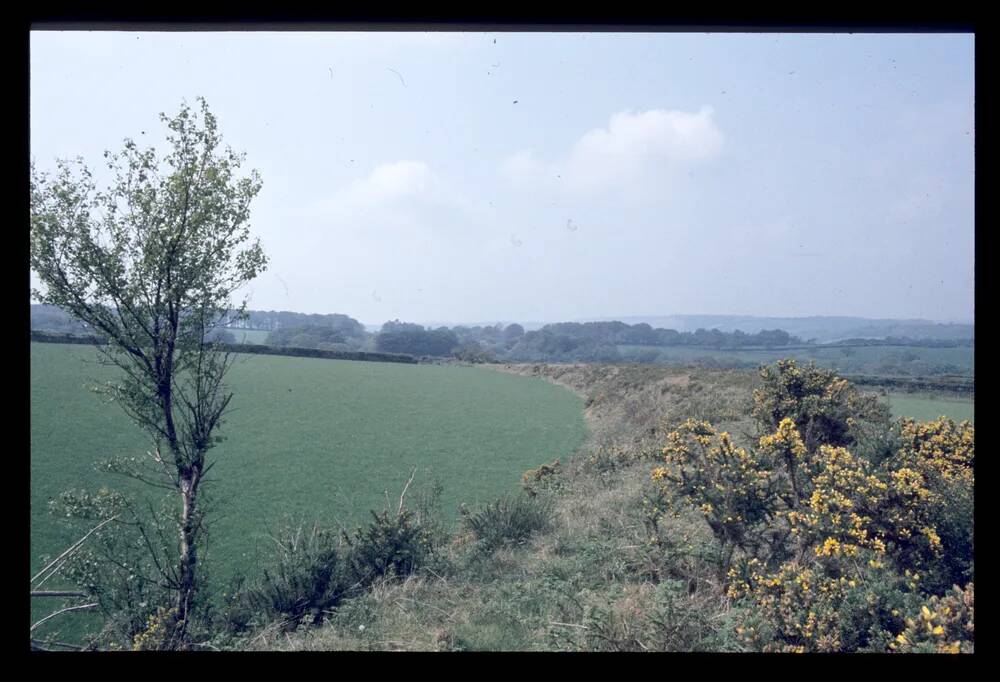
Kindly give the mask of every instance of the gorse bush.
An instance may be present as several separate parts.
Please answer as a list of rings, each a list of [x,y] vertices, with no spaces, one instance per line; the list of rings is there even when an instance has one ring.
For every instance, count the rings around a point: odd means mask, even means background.
[[[755,391],[755,415],[762,430],[771,427],[752,448],[737,447],[727,433],[716,433],[709,423],[690,420],[667,436],[663,465],[652,471],[652,479],[664,488],[663,506],[677,515],[679,504],[698,511],[722,547],[720,568],[729,598],[748,606],[755,620],[740,626],[739,635],[746,646],[767,651],[828,651],[887,650],[905,628],[913,629],[918,621],[905,616],[929,598],[942,596],[952,585],[964,585],[973,579],[974,430],[968,422],[958,424],[945,418],[922,424],[903,419],[894,427],[898,435],[881,439],[897,447],[873,461],[851,452],[857,422],[876,423],[882,416],[844,380],[811,367],[802,372],[789,360],[762,371],[766,386]],[[941,650],[965,650],[972,646],[971,605],[968,626],[929,628]],[[951,617],[962,609],[957,603],[946,606]]]
[[[309,529],[300,524],[295,527],[285,524],[272,536],[273,548],[265,560],[258,577],[247,584],[238,577],[232,598],[227,601],[227,618],[230,629],[239,632],[255,621],[262,623],[280,621],[286,630],[294,630],[305,618],[314,624],[322,621],[326,611],[338,605],[347,592],[349,577],[337,534],[315,524]]]
[[[974,653],[974,585],[970,582],[964,590],[955,586],[949,593],[942,597],[934,596],[911,617],[906,618],[906,628],[890,646],[893,650],[908,653]]]
[[[761,429],[761,435],[775,431],[784,419],[791,419],[809,451],[813,451],[821,444],[836,446],[849,446],[855,443],[859,422],[873,422],[888,425],[889,409],[874,396],[864,395],[846,380],[837,376],[835,372],[818,368],[812,363],[801,368],[794,360],[786,359],[760,369],[761,387],[754,391],[752,414]]]
[[[668,486],[685,500],[697,507],[721,544],[724,558],[720,569],[725,575],[734,551],[740,548],[744,553],[757,554],[759,542],[764,539],[764,529],[774,515],[775,481],[765,460],[752,451],[735,446],[728,432],[716,433],[709,423],[690,420],[669,434],[663,453],[667,467],[658,467],[651,472],[653,480]]]
[[[440,540],[442,531],[435,511],[440,495],[440,485],[435,487],[418,495],[416,512],[404,508],[402,497],[398,508],[371,512],[372,522],[355,528],[351,533],[323,528],[316,524],[311,527],[284,525],[272,536],[273,546],[263,562],[258,575],[252,579],[236,576],[226,596],[223,619],[228,631],[238,633],[250,627],[278,623],[285,631],[293,630],[303,623],[314,625],[326,621],[346,599],[358,597],[378,581],[407,577],[433,559],[435,542]]]
[[[505,495],[473,512],[463,506],[460,510],[464,527],[473,533],[483,549],[491,551],[504,545],[524,543],[534,533],[547,529],[551,524],[553,506],[551,500],[541,496],[513,495]]]
[[[387,508],[379,512],[371,511],[373,519],[369,525],[355,530],[353,534],[344,533],[342,537],[349,550],[347,557],[352,579],[359,586],[368,586],[380,578],[403,578],[413,573],[431,558],[433,551],[432,534],[416,520],[413,511],[402,509],[394,512]]]
[[[734,570],[728,593],[737,603],[746,606],[747,617],[735,630],[744,646],[752,650],[771,652],[800,652],[883,651],[888,650],[893,634],[905,626],[903,615],[917,606],[921,597],[906,584],[906,578],[892,572],[874,568],[863,561],[858,561],[854,569],[845,571],[835,562],[787,562],[767,574],[758,572],[762,565],[751,559]]]

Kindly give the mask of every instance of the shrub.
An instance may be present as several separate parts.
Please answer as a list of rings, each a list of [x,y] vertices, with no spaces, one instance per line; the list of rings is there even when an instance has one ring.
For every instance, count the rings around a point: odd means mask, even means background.
[[[176,608],[161,607],[155,614],[150,616],[147,622],[146,629],[134,636],[132,650],[138,651],[174,649],[173,638],[169,624],[176,613]]]
[[[301,524],[294,528],[287,524],[280,527],[272,538],[274,542],[273,552],[267,556],[259,577],[243,587],[239,578],[233,596],[227,603],[227,619],[232,630],[240,631],[253,621],[266,622],[281,620],[284,630],[293,630],[308,616],[313,624],[323,621],[325,610],[335,607],[346,594],[348,586],[341,549],[336,534],[315,524],[308,530]]]
[[[262,625],[279,621],[283,630],[293,630],[306,620],[313,625],[326,621],[346,600],[360,597],[377,582],[410,575],[432,559],[435,541],[444,536],[436,512],[440,496],[440,485],[436,484],[429,490],[418,494],[416,512],[403,508],[403,495],[398,508],[372,512],[372,521],[355,529],[352,533],[324,529],[315,523],[310,529],[283,524],[273,536],[275,550],[267,557],[258,577],[250,581],[239,575],[234,578],[225,600],[223,621],[230,632],[240,632],[252,625]]]
[[[414,572],[429,559],[433,552],[432,534],[418,523],[413,512],[402,508],[394,512],[387,508],[379,512],[371,511],[373,521],[367,526],[358,528],[350,535],[344,532],[343,537],[349,549],[347,557],[352,581],[358,586],[367,587],[380,578],[397,578],[407,576]]]
[[[893,636],[903,625],[902,614],[919,603],[920,596],[909,588],[904,577],[884,568],[875,568],[862,560],[856,563],[821,561],[806,557],[805,563],[787,562],[770,575],[757,572],[761,565],[753,560],[741,563],[728,590],[729,597],[745,600],[749,616],[735,630],[745,646],[753,650],[768,652],[792,652],[886,651]],[[866,550],[861,559],[870,556]]]
[[[472,512],[463,506],[460,510],[464,526],[474,534],[483,549],[491,551],[504,545],[524,543],[533,533],[549,528],[551,523],[552,509],[551,500],[539,496],[531,497],[526,495],[510,496],[505,495],[490,503],[478,511]]]
[[[969,583],[973,577],[974,428],[968,423],[957,424],[944,418],[926,423],[901,420],[897,435],[881,440],[895,446],[872,461],[851,452],[844,444],[852,441],[853,414],[866,414],[851,406],[854,389],[843,380],[811,368],[803,374],[790,362],[762,372],[779,389],[757,391],[757,407],[771,406],[757,418],[782,415],[773,433],[760,437],[757,448],[737,448],[726,433],[717,434],[709,423],[690,420],[668,435],[663,453],[666,466],[653,469],[652,479],[664,487],[663,501],[682,501],[701,514],[722,547],[721,567],[729,597],[746,606],[753,618],[738,631],[746,646],[766,651],[823,651],[884,650],[912,645],[929,632],[918,650],[963,650],[966,635],[971,643],[971,595],[937,609],[937,602],[925,604],[918,619],[902,620],[928,598],[938,599],[952,585]],[[811,431],[812,447],[799,431],[802,420]],[[947,616],[959,623],[949,630],[940,620]],[[963,618],[968,600],[968,633]]]
[[[818,368],[812,363],[800,368],[794,360],[784,359],[771,366],[761,366],[760,373],[763,385],[754,391],[752,413],[763,433],[774,432],[785,418],[792,419],[808,450],[813,451],[821,444],[837,446],[849,446],[855,442],[854,431],[858,421],[872,421],[888,425],[889,415],[888,408],[875,397],[863,394],[846,380],[837,376],[835,372]]]
[[[940,594],[955,584],[962,584],[974,580],[974,428],[968,421],[959,423],[942,417],[936,420],[920,423],[910,419],[900,419],[900,433],[901,445],[896,456],[886,463],[889,468],[914,471],[920,476],[926,489],[927,525],[933,529],[940,543],[940,559],[928,573],[925,588]]]
[[[717,434],[709,423],[689,420],[668,435],[663,454],[667,467],[658,467],[651,472],[653,480],[667,486],[699,510],[720,543],[723,551],[722,576],[728,572],[730,560],[736,548],[753,555],[757,552],[756,544],[763,536],[762,528],[773,516],[775,508],[775,484],[767,462],[751,451],[736,446],[727,432]]]
[[[81,549],[68,557],[61,570],[67,581],[92,596],[103,619],[101,631],[94,636],[92,645],[120,650],[132,648],[140,636],[145,648],[173,645],[169,637],[159,637],[150,624],[160,616],[169,615],[169,607],[176,599],[175,593],[165,584],[159,567],[168,564],[177,554],[170,527],[172,510],[168,500],[158,509],[149,502],[148,513],[122,492],[102,488],[95,493],[82,490],[65,491],[50,503],[50,512],[64,518],[82,520],[91,526],[96,521],[115,519],[95,532]],[[188,615],[194,630],[202,626],[207,614],[200,600]]]
[[[933,597],[925,604],[921,605],[919,613],[906,619],[906,628],[890,646],[895,651],[905,653],[974,653],[974,585],[970,582],[964,590],[956,586],[944,597]]]
[[[536,468],[525,471],[522,477],[522,486],[527,494],[532,497],[538,494],[538,490],[543,489],[551,489],[555,487],[560,470],[560,462],[557,458],[552,464],[543,464]]]

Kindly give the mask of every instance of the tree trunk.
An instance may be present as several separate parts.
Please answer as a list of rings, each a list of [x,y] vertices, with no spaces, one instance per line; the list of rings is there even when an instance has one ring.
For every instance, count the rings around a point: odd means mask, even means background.
[[[182,513],[180,523],[180,550],[178,579],[179,579],[175,619],[176,626],[174,636],[176,644],[182,645],[186,639],[189,611],[194,599],[196,587],[196,579],[197,551],[196,544],[198,525],[196,505],[197,481],[194,477],[181,479]]]

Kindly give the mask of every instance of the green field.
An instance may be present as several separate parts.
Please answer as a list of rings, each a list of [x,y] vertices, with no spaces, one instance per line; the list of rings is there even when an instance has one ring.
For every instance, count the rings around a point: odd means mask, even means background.
[[[383,507],[385,491],[396,498],[414,466],[420,468],[414,486],[436,479],[443,483],[443,508],[454,520],[457,504],[484,502],[517,487],[523,470],[571,455],[587,436],[580,397],[541,379],[520,377],[480,368],[347,361],[241,354],[230,376],[234,398],[222,433],[228,438],[209,454],[218,461],[210,494],[220,510],[211,529],[210,553],[214,578],[222,579],[250,561],[265,533],[286,516],[349,525],[365,519],[369,509]],[[31,343],[31,568],[40,569],[41,557],[67,547],[76,532],[48,514],[47,502],[64,489],[124,486],[130,481],[95,471],[92,463],[110,455],[141,454],[148,448],[145,438],[116,405],[105,405],[86,385],[113,376],[110,369],[91,362],[97,355],[91,347]]]
[[[974,376],[974,349],[970,347],[948,348],[934,348],[899,346],[844,347],[747,350],[718,350],[684,346],[661,347],[618,345],[618,350],[625,362],[637,359],[666,364],[683,364],[696,363],[711,367],[749,368],[772,363],[784,357],[791,357],[801,362],[813,361],[819,366],[836,370],[842,374],[854,374],[923,377],[944,374]]]
[[[237,343],[256,344],[265,344],[268,336],[270,332],[263,330],[255,330],[229,329],[228,331],[234,335]]]
[[[974,422],[974,401],[967,398],[954,398],[931,395],[900,393],[890,393],[888,397],[890,409],[894,418],[901,417],[910,417],[920,421],[929,421],[944,415],[956,421],[968,420]]]

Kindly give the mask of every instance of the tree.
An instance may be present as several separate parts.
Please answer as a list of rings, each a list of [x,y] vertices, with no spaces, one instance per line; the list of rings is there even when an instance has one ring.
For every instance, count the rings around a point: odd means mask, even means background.
[[[516,323],[512,323],[503,330],[503,334],[504,342],[509,346],[511,346],[524,336],[525,331],[522,325]]]
[[[199,534],[204,516],[199,501],[200,486],[213,465],[205,456],[220,439],[216,433],[232,397],[224,382],[232,358],[204,340],[206,333],[232,314],[231,295],[265,269],[267,260],[257,239],[251,239],[248,228],[250,202],[262,188],[258,174],[237,175],[246,155],[222,147],[216,120],[201,97],[197,111],[184,103],[176,116],[159,115],[168,128],[169,152],[161,159],[153,148],[143,150],[127,138],[121,153],[104,152],[111,182],[100,191],[82,159],[58,161],[55,175],[31,169],[30,264],[44,288],[32,291],[38,301],[62,308],[106,338],[102,359],[121,369],[121,378],[100,388],[150,436],[153,445],[148,461],[122,461],[109,468],[171,491],[179,497],[176,519],[179,547],[177,567],[164,567],[165,580],[177,595],[170,622],[173,642],[186,642],[188,617],[195,595]],[[244,299],[235,317],[246,310]]]
[[[402,353],[420,356],[428,356],[447,357],[459,343],[457,335],[447,328],[440,328],[435,330],[411,329],[417,325],[390,322],[383,326],[383,330],[388,326],[391,331],[381,331],[375,338],[377,352]]]

